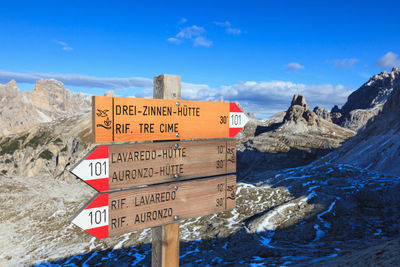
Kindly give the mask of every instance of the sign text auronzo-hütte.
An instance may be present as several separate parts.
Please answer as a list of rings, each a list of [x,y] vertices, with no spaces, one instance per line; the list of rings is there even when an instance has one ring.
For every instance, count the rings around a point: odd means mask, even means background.
[[[148,185],[181,180],[233,173],[236,173],[236,142],[232,139],[220,139],[216,140],[184,141],[134,144],[103,145],[97,146],[90,152],[70,170],[74,174],[99,191],[104,191],[127,188],[143,185]]]

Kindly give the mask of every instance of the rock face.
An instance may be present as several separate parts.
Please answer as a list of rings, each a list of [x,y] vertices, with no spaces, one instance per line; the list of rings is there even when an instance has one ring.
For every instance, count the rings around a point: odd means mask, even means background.
[[[49,176],[63,180],[69,180],[74,177],[67,170],[95,145],[91,143],[91,117],[89,111],[84,111],[72,116],[58,119],[54,121],[40,124],[25,132],[8,137],[4,137],[0,138],[0,174],[11,176],[33,177],[34,176]]]
[[[261,152],[277,153],[282,152],[288,152],[291,148],[304,150],[328,148],[335,148],[339,146],[342,141],[354,135],[353,131],[341,127],[319,117],[312,111],[309,108],[304,97],[300,95],[295,95],[292,100],[291,105],[285,113],[280,113],[272,117],[271,120],[260,121],[253,119],[248,123],[239,138],[242,143],[247,143],[247,147],[257,148]]]
[[[286,114],[283,121],[285,123],[289,123],[294,122],[295,124],[300,123],[305,123],[309,125],[313,125],[317,123],[317,118],[316,114],[311,111],[308,106],[303,95],[294,95],[290,106],[286,113]]]
[[[238,169],[243,169],[245,167],[256,170],[274,170],[299,166],[306,165],[340,146],[342,142],[355,134],[355,132],[337,125],[319,117],[312,111],[309,108],[304,97],[295,95],[290,106],[286,112],[282,112],[264,121],[260,121],[256,119],[251,119],[238,136],[238,146],[239,150],[238,155]],[[249,175],[246,173],[239,173],[239,177]]]
[[[361,167],[380,171],[397,175],[400,175],[399,155],[400,147],[400,122],[399,118],[400,110],[400,85],[396,85],[393,89],[391,94],[387,101],[383,106],[381,113],[369,120],[366,126],[354,137],[345,142],[342,147],[327,156],[326,160],[341,163],[349,163]]]
[[[383,72],[379,74],[375,75],[371,78],[357,90],[350,94],[347,101],[340,110],[336,109],[331,111],[331,114],[336,114],[332,118],[333,122],[339,125],[353,130],[357,130],[364,126],[370,118],[376,116],[382,108],[383,105],[391,94],[394,87],[399,86],[400,82],[400,70],[396,67],[389,73]]]
[[[330,122],[332,122],[330,112],[327,110],[321,107],[317,106],[316,106],[313,111],[319,118],[321,118]]]
[[[400,236],[400,178],[390,175],[343,164],[325,162],[333,155],[332,161],[340,160],[341,156],[351,163],[357,158],[366,158],[365,164],[373,163],[383,167],[390,160],[392,169],[398,160],[400,123],[397,118],[400,111],[400,90],[396,88],[378,116],[356,137],[345,143],[340,154],[333,152],[321,160],[309,165],[290,169],[282,169],[283,163],[307,161],[306,157],[324,149],[330,150],[355,133],[322,119],[308,109],[304,97],[292,102],[287,112],[281,112],[265,122],[252,118],[239,137],[238,169],[237,204],[233,210],[182,221],[180,225],[181,249],[180,264],[185,265],[239,265],[288,265],[308,266],[321,260],[355,252]],[[0,138],[0,210],[4,211],[0,218],[0,265],[29,265],[52,261],[57,265],[115,265],[115,259],[135,265],[151,265],[151,230],[147,229],[101,240],[70,224],[70,218],[96,192],[81,181],[77,181],[67,170],[85,155],[94,145],[91,141],[90,111],[83,111],[74,115],[38,125],[21,134]],[[397,249],[394,254],[397,259],[391,262],[397,263],[399,258]],[[272,168],[279,169],[271,173]]]
[[[40,79],[37,83],[34,89],[30,92],[26,92],[22,93],[18,88],[14,79],[5,85],[0,85],[0,125],[3,125],[0,129],[0,136],[6,136],[27,130],[40,123],[52,121],[54,119],[70,115],[90,107],[90,99],[79,93],[74,95],[70,90],[64,88],[62,83],[52,79]]]

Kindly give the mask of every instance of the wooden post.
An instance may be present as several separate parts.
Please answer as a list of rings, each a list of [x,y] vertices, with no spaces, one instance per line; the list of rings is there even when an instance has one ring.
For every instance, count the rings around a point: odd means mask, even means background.
[[[179,222],[152,228],[152,267],[172,267],[179,266]],[[181,99],[181,80],[180,76],[163,74],[164,75],[155,76],[153,82],[153,98],[158,99]]]

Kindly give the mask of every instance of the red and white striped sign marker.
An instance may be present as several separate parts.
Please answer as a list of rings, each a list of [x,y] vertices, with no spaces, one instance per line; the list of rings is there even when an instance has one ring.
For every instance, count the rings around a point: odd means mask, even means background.
[[[238,106],[234,103],[230,103],[229,122],[229,137],[234,137],[239,133],[249,120],[248,118]]]
[[[123,97],[105,97],[95,96],[92,100],[92,127],[95,143],[127,142],[136,141],[172,140],[185,139],[201,139],[234,137],[245,125],[249,120],[236,103],[203,101],[199,101],[160,99],[147,99]]]
[[[216,177],[199,179],[172,183],[168,183],[133,189],[116,191],[98,194],[83,207],[72,219],[72,223],[98,238],[105,238],[174,222],[184,219],[206,215],[233,209],[236,202],[236,175],[227,175]]]
[[[72,167],[70,171],[98,191],[102,192],[119,189],[125,189],[145,185],[157,184],[167,182],[172,182],[196,178],[227,174],[236,172],[236,141],[229,139],[221,139],[218,140],[181,141],[134,144],[122,144],[103,146],[97,146],[84,156],[82,160]]]
[[[86,231],[96,237],[100,239],[107,238],[109,235],[109,194],[100,194],[96,195],[94,199],[89,201],[87,205],[82,210],[78,212],[72,220],[72,223]]]
[[[70,171],[90,185],[95,189],[99,191],[109,191],[109,146],[97,146],[94,150],[89,152],[85,158],[84,158],[73,167],[72,167]]]

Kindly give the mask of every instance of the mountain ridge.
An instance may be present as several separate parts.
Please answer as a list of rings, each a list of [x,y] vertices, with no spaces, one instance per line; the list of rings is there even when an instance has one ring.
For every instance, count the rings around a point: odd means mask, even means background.
[[[66,89],[62,83],[53,79],[39,79],[35,86],[30,92],[23,92],[17,87],[17,83],[13,80],[4,85],[0,85],[0,103],[3,103],[0,107],[0,125],[2,125],[0,132],[0,136],[7,136],[23,132],[41,123],[49,122],[55,119],[71,115],[82,110],[90,108],[91,101],[90,97],[87,97],[80,93],[73,94],[69,89]]]

